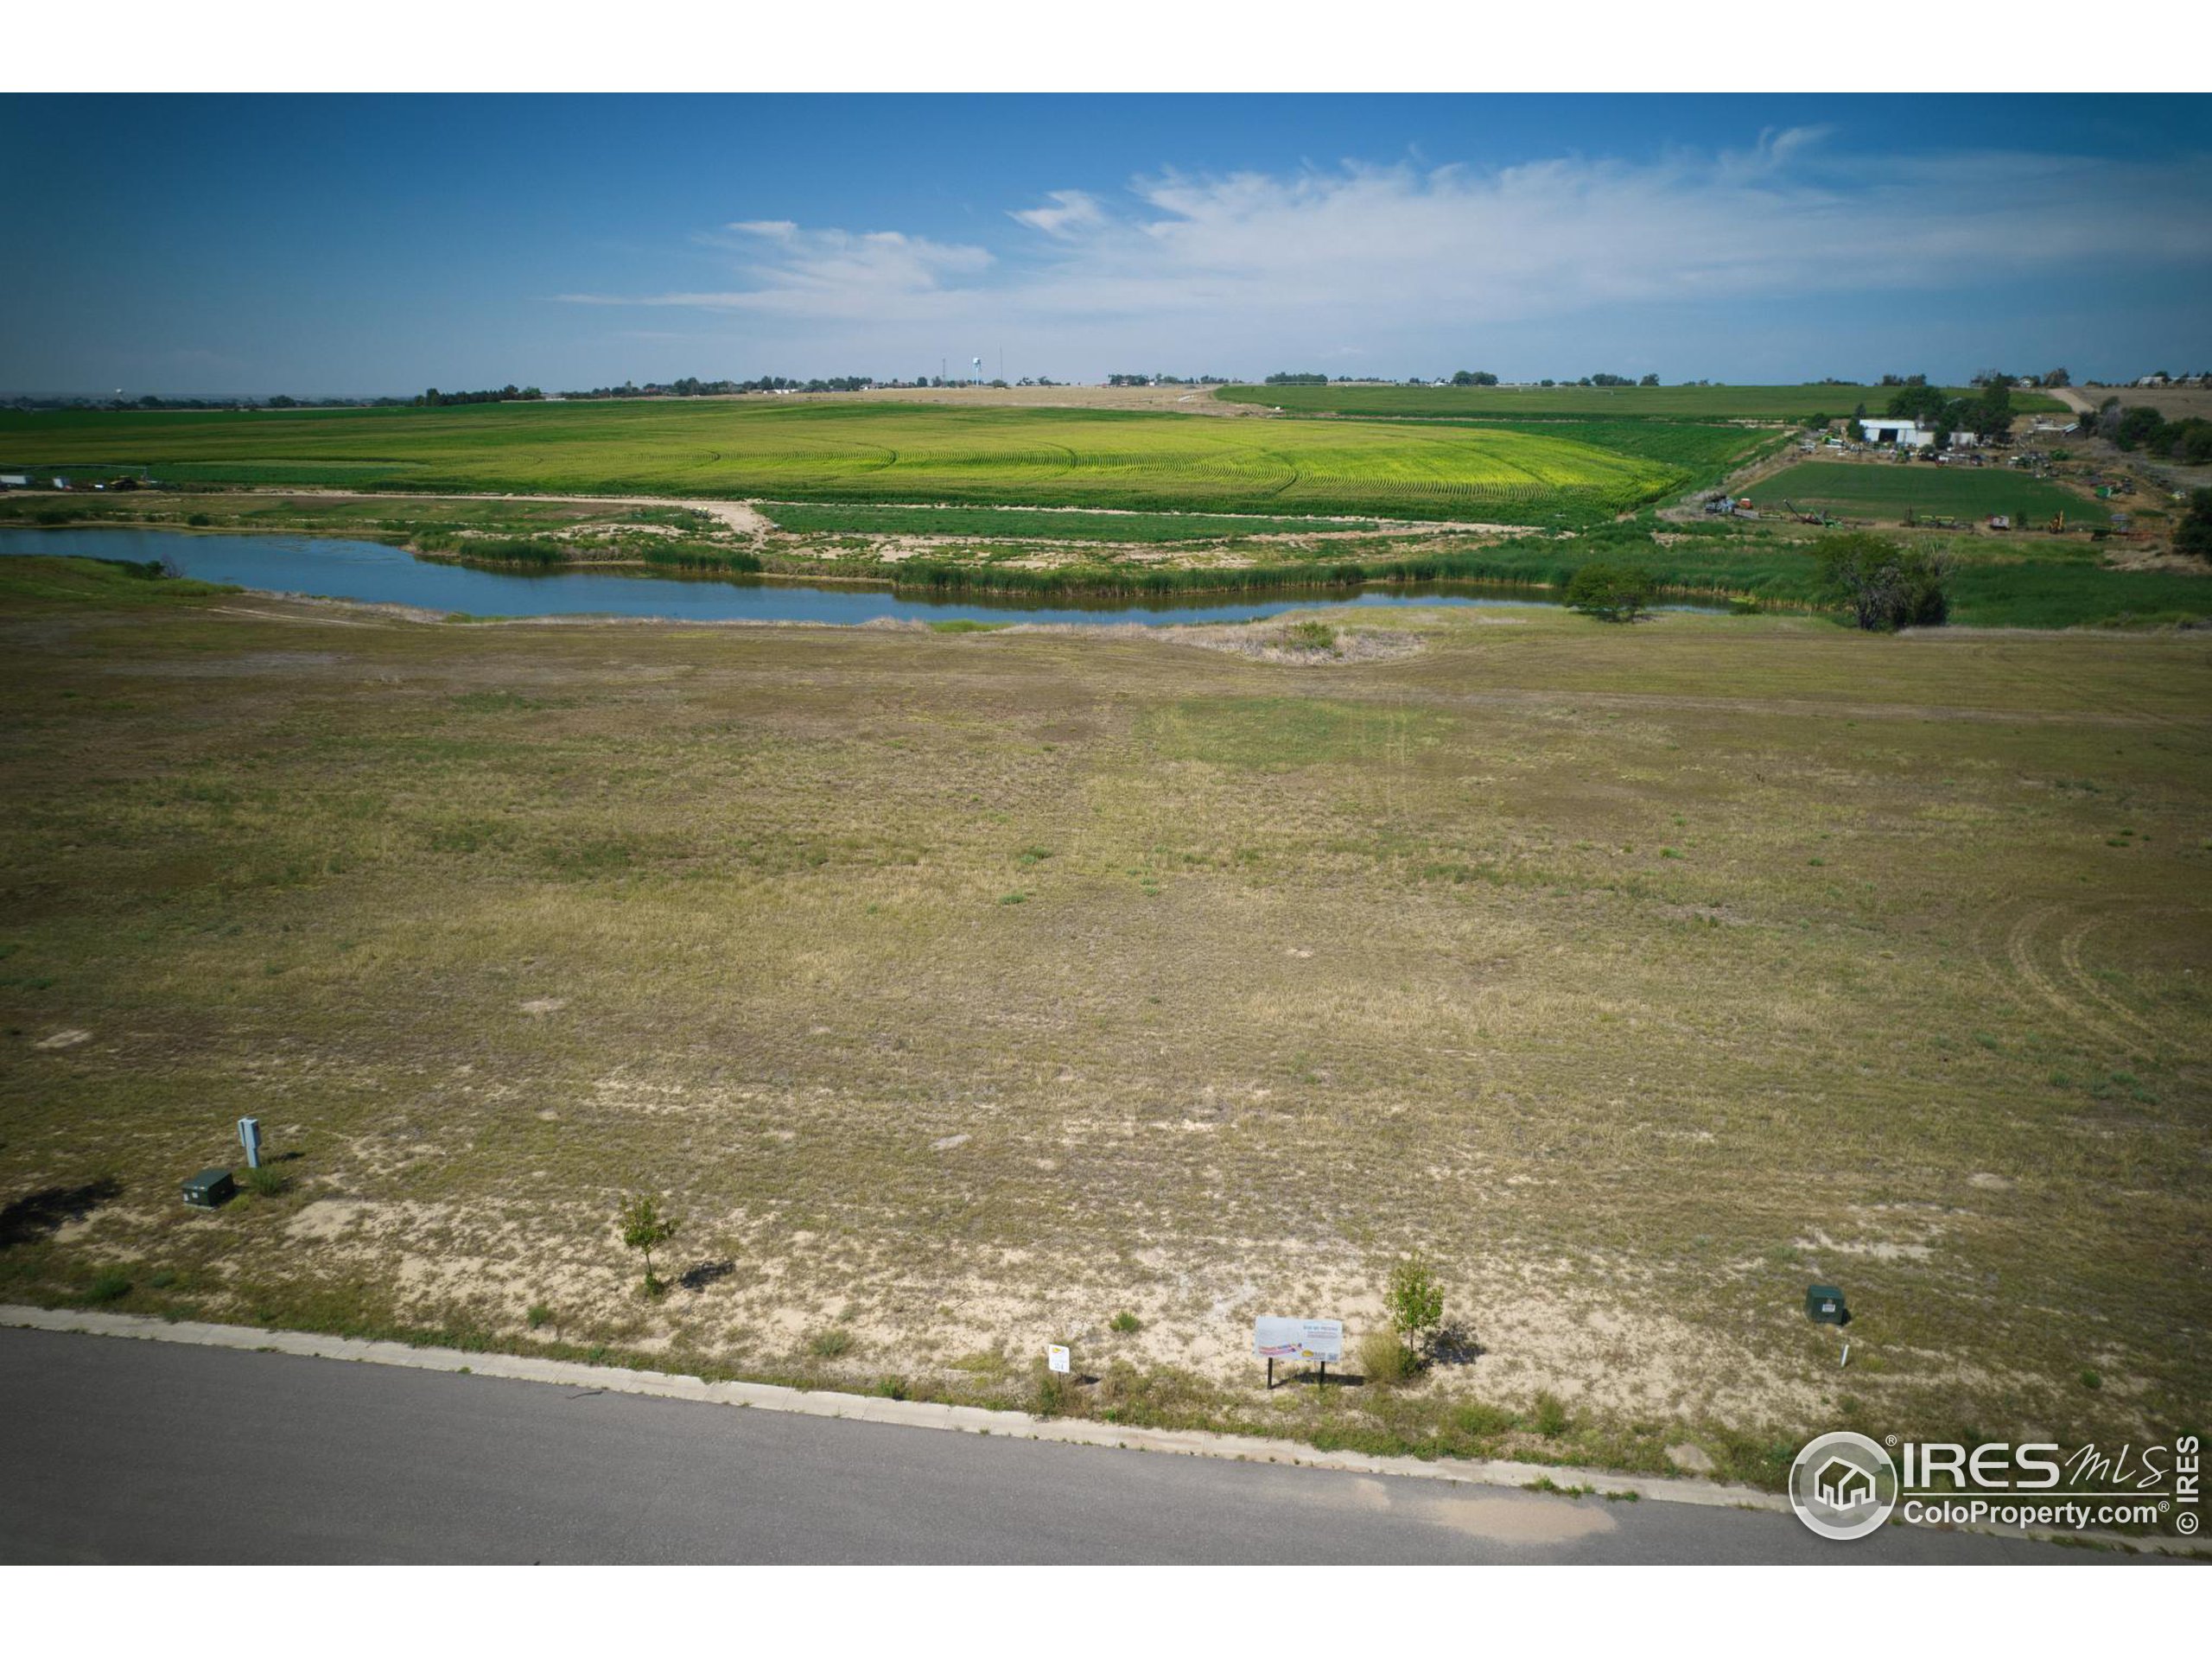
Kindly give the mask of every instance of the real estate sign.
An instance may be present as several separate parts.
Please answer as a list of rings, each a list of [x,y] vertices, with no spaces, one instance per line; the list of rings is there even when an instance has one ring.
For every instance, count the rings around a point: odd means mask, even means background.
[[[1258,1357],[1270,1359],[1303,1359],[1337,1363],[1343,1358],[1343,1325],[1340,1320],[1284,1318],[1262,1316],[1255,1319],[1254,1331],[1254,1355]]]

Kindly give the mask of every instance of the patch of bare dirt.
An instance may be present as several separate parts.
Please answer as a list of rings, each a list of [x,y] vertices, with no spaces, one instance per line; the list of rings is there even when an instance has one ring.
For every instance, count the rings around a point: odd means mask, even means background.
[[[1261,661],[1304,667],[1333,667],[1396,659],[1418,655],[1427,648],[1420,634],[1382,629],[1346,628],[1337,630],[1333,646],[1317,646],[1302,643],[1285,627],[1255,627],[1247,625],[1180,630],[1174,636],[1174,643],[1192,645]]]

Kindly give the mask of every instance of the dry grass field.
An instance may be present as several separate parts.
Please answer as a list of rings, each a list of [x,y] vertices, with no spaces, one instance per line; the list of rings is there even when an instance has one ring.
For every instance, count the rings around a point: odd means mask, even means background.
[[[2136,1440],[2202,1424],[2207,1402],[2212,804],[2202,635],[1853,635],[1812,619],[1668,615],[1625,629],[1545,610],[1407,613],[1344,659],[1224,649],[1253,630],[999,631],[417,624],[353,609],[184,593],[41,560],[1,569],[0,1295],[516,1347],[930,1396],[1029,1403],[1044,1344],[1072,1341],[1085,1382],[1055,1408],[1442,1452],[1505,1452],[1662,1469],[1684,1460],[1766,1481],[1814,1429]],[[1412,1386],[1262,1390],[1246,1349],[1255,1313],[1335,1314],[1370,1329],[1392,1262],[1415,1249],[1436,1263],[1466,1344]],[[238,1116],[261,1117],[286,1189],[188,1212],[176,1183],[232,1154]],[[625,1192],[664,1193],[683,1224],[659,1264],[684,1281],[650,1301],[612,1221]],[[1802,1308],[1808,1280],[1842,1284],[1856,1313],[1849,1370]]]

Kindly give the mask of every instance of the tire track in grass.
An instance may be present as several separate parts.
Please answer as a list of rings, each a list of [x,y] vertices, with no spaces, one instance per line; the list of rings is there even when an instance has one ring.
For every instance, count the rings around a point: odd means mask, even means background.
[[[2101,916],[2093,916],[2067,934],[2059,945],[2060,962],[2081,989],[2109,1013],[2155,1040],[2160,1035],[2155,1027],[2127,1007],[2094,978],[2082,964],[2079,950],[2085,937],[2107,918]]]
[[[2107,1023],[2092,1007],[2065,991],[2044,969],[2036,957],[2036,937],[2047,922],[2067,913],[2063,904],[2031,907],[2006,931],[2005,954],[2015,976],[2049,1007],[2116,1050],[2131,1053],[2141,1052],[2138,1039]]]

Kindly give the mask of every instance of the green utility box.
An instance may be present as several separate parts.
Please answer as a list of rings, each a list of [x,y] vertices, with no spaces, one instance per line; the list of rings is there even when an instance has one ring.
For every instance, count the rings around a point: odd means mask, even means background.
[[[231,1171],[226,1168],[211,1167],[203,1170],[184,1182],[182,1187],[184,1201],[188,1206],[213,1209],[218,1207],[235,1195],[236,1188]]]
[[[1839,1287],[1815,1284],[1808,1286],[1806,1294],[1806,1311],[1812,1322],[1840,1325],[1848,1323],[1850,1317],[1843,1293]]]

